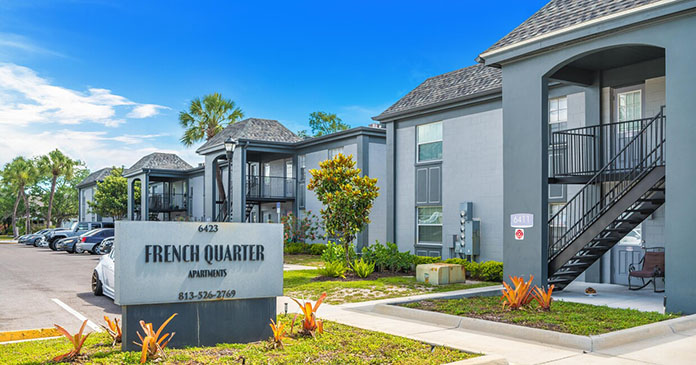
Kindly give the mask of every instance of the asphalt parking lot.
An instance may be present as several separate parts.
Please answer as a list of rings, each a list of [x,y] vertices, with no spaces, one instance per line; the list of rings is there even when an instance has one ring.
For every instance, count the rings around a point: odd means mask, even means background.
[[[54,323],[61,325],[71,331],[77,330],[85,318],[91,321],[89,331],[103,323],[103,315],[112,316],[122,314],[120,309],[110,298],[102,296],[97,297],[92,294],[90,284],[91,274],[99,259],[98,255],[82,254],[72,254],[17,244],[0,244],[0,331],[9,331],[53,327]]]

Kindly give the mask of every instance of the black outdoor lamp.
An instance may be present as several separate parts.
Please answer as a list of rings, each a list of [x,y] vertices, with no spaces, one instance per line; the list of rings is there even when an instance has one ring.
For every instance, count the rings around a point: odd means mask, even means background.
[[[232,187],[231,183],[232,163],[232,159],[234,151],[237,145],[237,141],[231,137],[228,137],[224,143],[224,147],[226,151],[227,158],[228,164],[228,185],[227,208],[227,212],[228,214],[227,221],[231,222],[232,215],[231,196]]]

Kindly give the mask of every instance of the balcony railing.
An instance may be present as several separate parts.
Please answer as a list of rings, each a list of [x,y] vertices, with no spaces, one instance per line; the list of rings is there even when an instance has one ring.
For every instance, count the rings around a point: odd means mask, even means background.
[[[296,179],[283,177],[269,176],[247,176],[247,198],[256,199],[282,199],[295,198]]]
[[[630,169],[634,166],[636,161],[641,161],[647,151],[651,151],[658,141],[646,141],[642,148],[628,151],[622,151],[627,144],[654,118],[645,118],[636,120],[570,129],[551,133],[550,140],[550,176],[555,178],[584,176],[591,177],[603,166],[609,161],[613,160],[621,152],[621,156],[614,162],[613,167],[618,171]]]
[[[169,211],[183,211],[187,210],[187,199],[185,194],[154,193],[149,195],[149,201],[148,205],[150,211],[160,212]]]

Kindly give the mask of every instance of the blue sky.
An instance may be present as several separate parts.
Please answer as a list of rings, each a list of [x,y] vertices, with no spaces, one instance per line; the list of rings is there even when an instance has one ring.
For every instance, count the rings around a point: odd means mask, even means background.
[[[176,117],[192,98],[216,91],[237,102],[247,117],[278,119],[293,131],[307,128],[308,114],[316,110],[336,113],[351,126],[368,125],[374,117],[428,77],[474,64],[474,58],[545,4],[539,0],[511,1],[327,2],[274,2],[140,1],[0,1],[0,165],[19,154],[30,156],[59,148],[95,169],[114,164],[131,165],[140,156],[153,151],[177,152],[192,165],[203,160],[177,142],[182,132]]]

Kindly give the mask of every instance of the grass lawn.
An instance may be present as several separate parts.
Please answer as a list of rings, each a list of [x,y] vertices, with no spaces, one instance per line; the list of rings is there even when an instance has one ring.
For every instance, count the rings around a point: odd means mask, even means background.
[[[13,236],[5,235],[0,235],[0,240],[13,240]]]
[[[536,302],[532,302],[527,308],[514,311],[503,309],[500,297],[478,297],[457,299],[431,300],[404,304],[405,307],[420,309],[513,324],[579,335],[596,335],[679,317],[675,314],[662,314],[655,312],[642,312],[630,309],[621,309],[577,303],[558,301],[554,301],[549,312],[540,310]]]
[[[284,264],[292,264],[310,266],[318,267],[323,266],[323,262],[320,256],[316,255],[299,254],[295,255],[284,255]]]
[[[416,282],[415,276],[400,276],[382,277],[370,280],[343,281],[339,279],[324,281],[312,280],[320,276],[316,270],[284,271],[284,294],[289,297],[315,300],[325,291],[328,295],[325,302],[332,304],[341,304],[345,303],[399,297],[429,293],[441,292],[496,285],[500,283],[483,282],[455,284],[436,286]]]
[[[208,364],[212,363],[257,364],[300,364],[311,363],[336,364],[442,364],[479,356],[437,346],[432,352],[430,345],[404,338],[356,328],[327,321],[324,326],[326,332],[315,339],[308,337],[287,338],[284,342],[284,349],[273,349],[268,342],[259,342],[248,344],[221,344],[214,347],[178,349],[165,349],[166,358],[160,363],[171,364]],[[69,351],[70,346],[66,338],[0,345],[0,364],[35,364],[48,363],[55,356]],[[81,363],[112,364],[137,364],[140,359],[140,352],[122,352],[117,348],[111,348],[111,338],[104,333],[90,335],[83,348],[84,356],[76,362]],[[279,316],[284,323],[290,323],[290,317]]]

